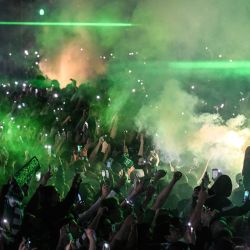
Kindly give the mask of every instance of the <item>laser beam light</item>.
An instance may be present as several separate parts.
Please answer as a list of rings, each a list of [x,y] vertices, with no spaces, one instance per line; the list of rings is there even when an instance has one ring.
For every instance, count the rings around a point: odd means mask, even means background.
[[[0,21],[0,25],[11,26],[58,26],[68,26],[73,27],[71,26],[82,27],[130,27],[134,26],[134,24],[128,23],[121,23],[123,22],[115,23],[107,22],[103,23],[95,22],[28,22],[4,21]]]
[[[169,67],[171,68],[178,69],[246,69],[250,70],[250,61],[237,61],[233,62],[223,61],[197,61],[193,62],[189,61],[181,61],[179,62],[173,62],[169,63]]]
[[[231,61],[194,61],[196,62],[188,61],[176,61],[168,63],[168,67],[173,70],[180,72],[188,72],[192,71],[199,72],[213,72],[228,73],[238,75],[250,75],[250,61],[235,61],[229,60]]]

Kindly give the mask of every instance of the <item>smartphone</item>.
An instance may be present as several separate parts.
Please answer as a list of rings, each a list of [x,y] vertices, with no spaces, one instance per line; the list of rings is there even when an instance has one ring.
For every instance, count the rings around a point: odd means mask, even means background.
[[[78,202],[82,202],[82,199],[80,194],[78,192],[77,199],[78,197]]]
[[[127,204],[132,207],[134,206],[133,202],[131,200],[125,199],[126,203]]]
[[[111,168],[113,160],[112,158],[109,158],[107,162],[107,163],[106,167],[109,168]]]
[[[110,244],[106,242],[103,244],[103,246],[102,250],[110,250]]]
[[[36,181],[39,182],[41,178],[41,172],[39,172],[41,171],[37,172],[35,176],[36,176]]]
[[[83,200],[81,195],[80,194],[79,192],[77,196],[78,202],[80,204],[84,204],[84,200]]]
[[[80,153],[82,148],[82,145],[77,145],[77,152]]]
[[[27,238],[27,240],[25,242],[25,249],[31,249],[31,242],[29,238]]]
[[[213,168],[212,171],[212,179],[215,181],[218,177],[219,173],[219,169],[215,168]]]
[[[244,199],[243,197],[244,204],[248,199],[249,201],[249,191],[246,190],[244,193]]]
[[[45,144],[47,145],[44,146],[47,151],[48,154],[51,158],[52,150],[52,146],[50,145]]]
[[[189,223],[187,225],[190,230],[190,231],[192,234],[194,230],[192,226],[191,222],[187,222]]]
[[[108,179],[109,177],[109,171],[107,169],[105,172],[105,175]]]
[[[47,151],[49,156],[51,157],[52,153],[52,146],[51,145],[47,145]]]
[[[103,170],[101,171],[102,177],[104,177],[106,176],[105,170]]]

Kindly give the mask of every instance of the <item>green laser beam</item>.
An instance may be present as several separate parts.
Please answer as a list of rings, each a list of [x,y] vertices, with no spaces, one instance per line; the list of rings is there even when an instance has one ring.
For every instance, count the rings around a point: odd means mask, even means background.
[[[231,76],[238,77],[236,76],[243,77],[245,76],[250,77],[250,60],[240,61],[179,61],[166,61],[160,60],[162,61],[146,61],[146,64],[142,61],[132,62],[129,61],[125,62],[112,64],[111,68],[113,71],[123,69],[135,71],[141,70],[146,74],[163,75],[179,74],[180,76],[191,75],[215,77],[227,77]]]
[[[188,73],[204,75],[209,74],[209,75],[214,74],[214,76],[226,77],[233,76],[237,77],[238,76],[250,76],[250,61],[194,61],[196,62],[190,61],[183,61],[179,62],[175,61],[176,62],[169,62],[167,67],[174,72],[177,72],[181,74],[185,74]]]
[[[67,26],[86,27],[130,27],[134,26],[134,24],[128,23],[122,23],[100,22],[101,23],[97,22],[24,22],[4,21],[0,21],[0,25],[13,26]]]
[[[185,69],[189,70],[194,69],[232,69],[250,69],[250,61],[205,61],[198,61],[196,62],[188,61],[180,62],[171,62],[168,64],[170,68],[175,69],[181,69],[185,70]]]

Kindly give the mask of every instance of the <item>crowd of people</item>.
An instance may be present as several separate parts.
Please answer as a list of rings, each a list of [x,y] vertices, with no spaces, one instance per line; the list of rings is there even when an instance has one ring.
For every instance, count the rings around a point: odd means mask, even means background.
[[[73,81],[66,89],[60,89],[54,81],[44,88],[27,83],[0,84],[0,133],[1,143],[0,150],[1,184],[0,207],[0,249],[17,250],[39,249],[44,250],[79,249],[132,249],[213,250],[250,249],[250,221],[248,215],[250,208],[249,194],[246,182],[241,174],[236,175],[237,188],[233,190],[232,179],[225,173],[213,176],[201,167],[179,166],[176,162],[165,162],[161,157],[161,150],[155,145],[153,139],[145,132],[130,128],[126,130],[122,125],[124,117],[118,114],[110,121],[109,126],[100,120],[102,110],[98,104],[93,105],[93,100],[100,99],[88,86],[77,87]]]

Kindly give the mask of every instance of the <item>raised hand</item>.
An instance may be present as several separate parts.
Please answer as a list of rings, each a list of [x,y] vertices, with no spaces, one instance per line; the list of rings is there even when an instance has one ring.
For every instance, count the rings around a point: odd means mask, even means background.
[[[95,241],[96,240],[94,235],[95,233],[96,232],[92,229],[89,228],[85,229],[86,236],[87,236],[89,240],[91,240]]]
[[[48,171],[43,175],[40,181],[41,186],[42,185],[46,185],[49,180],[53,175],[51,169],[51,165],[49,165]]]
[[[208,175],[206,171],[204,175],[205,176],[203,176],[201,185],[202,189],[207,189],[209,184],[210,184],[209,176]]]
[[[102,186],[101,193],[102,193],[101,197],[104,199],[107,197],[110,192],[110,189],[108,185],[104,184]]]
[[[181,179],[182,175],[183,174],[179,171],[178,171],[174,173],[173,177],[173,181],[176,182]]]

